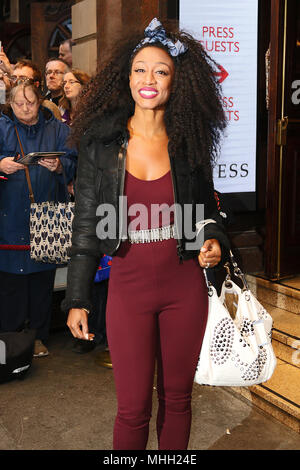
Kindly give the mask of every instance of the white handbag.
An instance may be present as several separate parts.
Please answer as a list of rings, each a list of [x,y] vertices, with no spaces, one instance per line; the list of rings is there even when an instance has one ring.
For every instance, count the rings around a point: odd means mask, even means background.
[[[273,320],[270,315],[252,294],[241,271],[237,266],[231,253],[234,269],[234,274],[241,278],[243,282],[243,289],[231,280],[230,271],[227,264],[228,273],[222,287],[220,297],[218,297],[216,289],[208,282],[209,306],[207,324],[194,381],[201,384],[220,386],[249,386],[265,382],[270,379],[276,366],[276,359],[271,342]],[[229,293],[237,297],[235,318],[230,314],[225,302]]]

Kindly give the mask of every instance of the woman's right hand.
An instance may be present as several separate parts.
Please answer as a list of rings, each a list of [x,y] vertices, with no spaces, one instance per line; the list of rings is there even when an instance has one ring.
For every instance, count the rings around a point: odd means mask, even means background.
[[[14,161],[14,157],[4,157],[0,162],[0,171],[8,175],[17,172],[17,171],[25,169],[25,166],[21,164]]]
[[[82,309],[78,308],[72,308],[69,312],[67,324],[71,332],[74,337],[80,339],[91,340],[94,335],[89,335],[88,326],[88,315],[86,311]]]

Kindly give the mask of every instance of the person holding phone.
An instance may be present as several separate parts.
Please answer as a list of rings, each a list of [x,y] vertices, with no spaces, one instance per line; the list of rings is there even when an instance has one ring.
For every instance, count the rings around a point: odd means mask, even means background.
[[[0,42],[0,68],[3,72],[9,74],[7,75],[11,75],[13,72],[13,68],[7,56],[4,51],[1,40]]]

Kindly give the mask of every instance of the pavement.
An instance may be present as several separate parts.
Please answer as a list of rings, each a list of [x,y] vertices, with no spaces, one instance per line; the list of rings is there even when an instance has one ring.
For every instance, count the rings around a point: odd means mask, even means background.
[[[24,380],[18,380],[0,385],[0,450],[111,450],[114,419],[116,411],[116,400],[112,370],[99,365],[100,347],[84,355],[76,354],[71,350],[75,342],[66,328],[51,332],[48,347],[50,352],[49,356],[34,359],[32,367]],[[193,390],[193,418],[189,450],[300,450],[300,435],[257,408],[253,404],[221,387],[201,386],[195,383]],[[157,408],[154,384],[153,405],[153,413],[147,450],[156,450],[155,419]]]

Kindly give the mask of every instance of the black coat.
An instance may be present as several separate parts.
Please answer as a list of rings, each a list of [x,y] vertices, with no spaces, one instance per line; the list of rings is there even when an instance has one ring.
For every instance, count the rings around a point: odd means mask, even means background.
[[[128,139],[128,134],[126,126],[127,118],[116,116],[96,123],[88,130],[81,140],[78,163],[78,167],[75,196],[75,212],[73,226],[72,247],[70,252],[71,258],[68,269],[68,281],[66,297],[62,304],[62,309],[67,310],[74,307],[91,309],[91,288],[101,254],[114,256],[121,242],[119,232],[122,233],[119,200],[119,196],[123,195],[125,171],[126,150],[122,151],[122,147],[126,146]],[[171,171],[174,193],[174,199],[180,209],[187,203],[192,212],[193,222],[193,229],[195,229],[196,217],[196,204],[204,204],[204,219],[213,219],[218,223],[209,223],[204,229],[204,240],[214,238],[220,240],[223,256],[230,246],[221,221],[214,196],[213,185],[208,182],[200,168],[192,170],[186,160],[179,159],[170,154]],[[96,228],[103,217],[96,215],[97,207],[103,204],[111,204],[116,210],[116,237],[102,240],[97,237]],[[192,242],[183,236],[177,241],[177,253],[181,260],[187,259],[198,256],[200,247],[192,250],[187,250],[187,242]],[[184,227],[184,210],[181,210],[182,219]],[[179,220],[175,213],[175,222]]]

